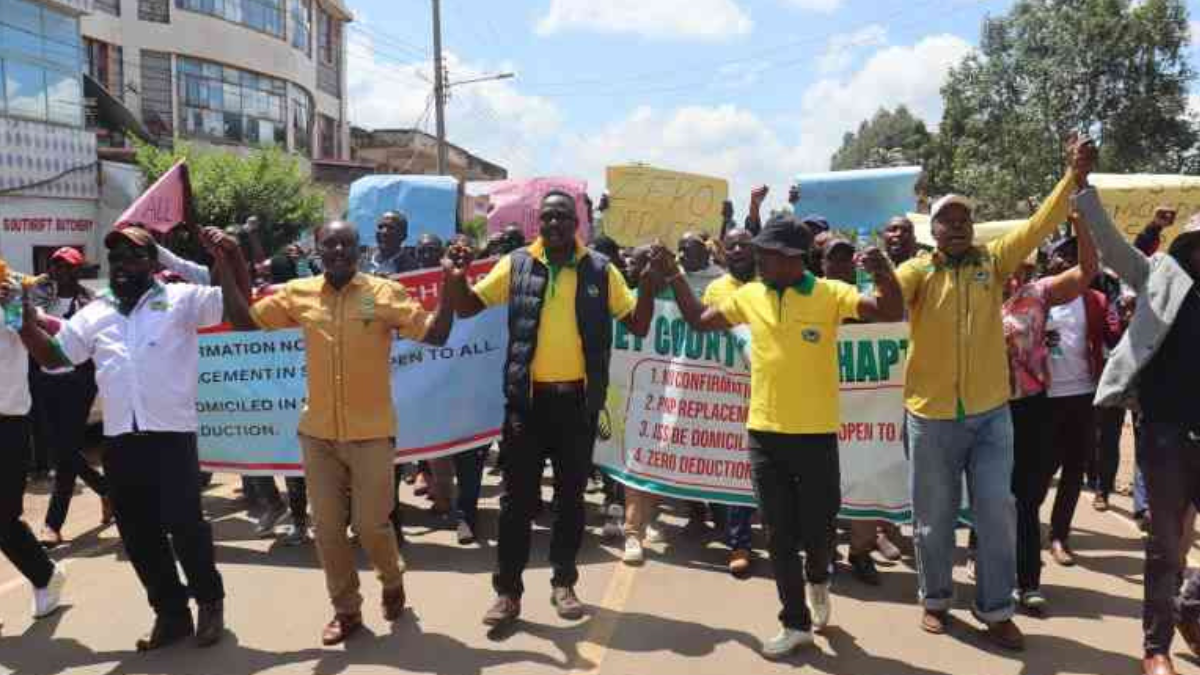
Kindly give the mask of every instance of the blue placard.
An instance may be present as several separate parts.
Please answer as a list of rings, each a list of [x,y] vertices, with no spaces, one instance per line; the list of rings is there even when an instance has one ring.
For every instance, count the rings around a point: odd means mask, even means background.
[[[811,214],[823,215],[833,229],[855,231],[863,227],[878,230],[891,218],[917,210],[914,188],[921,172],[921,167],[904,167],[801,174],[794,179],[800,188],[800,202],[796,209],[796,215],[801,217]]]
[[[418,175],[371,175],[352,182],[349,197],[349,219],[358,229],[361,244],[372,248],[376,246],[375,231],[378,217],[388,211],[398,211],[407,215],[409,224],[408,244],[413,245],[422,234],[431,233],[447,241],[455,234],[458,197],[458,181],[454,177]]]

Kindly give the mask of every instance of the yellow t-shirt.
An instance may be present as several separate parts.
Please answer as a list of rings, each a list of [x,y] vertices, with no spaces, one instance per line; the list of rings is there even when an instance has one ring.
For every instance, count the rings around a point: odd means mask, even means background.
[[[586,370],[582,341],[577,322],[575,304],[578,281],[577,270],[573,267],[563,267],[546,291],[539,324],[537,345],[531,366],[531,377],[534,382],[571,382],[586,379]],[[512,264],[510,256],[505,256],[472,290],[485,306],[490,307],[505,304],[509,301]],[[607,264],[609,310],[611,315],[618,320],[630,315],[636,304],[636,299],[615,267]],[[528,247],[530,254],[545,264],[546,258],[544,247],[539,239]],[[576,250],[576,261],[588,254],[586,249],[580,246]]]
[[[837,433],[840,424],[837,340],[839,325],[846,319],[857,319],[860,296],[856,288],[841,282],[815,278],[810,272],[797,284],[780,292],[758,281],[744,285],[719,307],[729,324],[749,326],[751,334],[751,403],[747,426],[750,430],[791,434],[820,434]]]
[[[745,285],[745,283],[740,281],[731,274],[727,274],[710,283],[705,291],[701,300],[702,304],[708,307],[718,307],[728,298]]]

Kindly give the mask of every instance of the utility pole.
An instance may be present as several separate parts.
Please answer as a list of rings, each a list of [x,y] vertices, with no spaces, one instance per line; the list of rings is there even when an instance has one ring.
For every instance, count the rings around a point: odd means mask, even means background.
[[[437,170],[439,175],[448,175],[448,166],[444,111],[446,95],[441,37],[440,0],[432,0],[432,11],[435,81],[434,89],[436,118],[437,148]]]

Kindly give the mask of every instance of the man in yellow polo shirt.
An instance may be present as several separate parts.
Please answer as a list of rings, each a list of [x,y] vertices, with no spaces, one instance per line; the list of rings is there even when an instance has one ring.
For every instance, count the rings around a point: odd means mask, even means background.
[[[337,221],[324,225],[317,234],[316,242],[325,274],[291,281],[250,308],[228,274],[220,274],[228,316],[238,330],[303,328],[308,378],[307,399],[299,425],[299,438],[303,453],[308,494],[314,514],[315,539],[335,614],[322,633],[323,644],[339,644],[362,627],[359,579],[354,550],[347,536],[346,524],[351,523],[383,586],[383,615],[388,622],[398,620],[404,607],[403,564],[390,518],[396,489],[393,471],[396,422],[391,396],[389,359],[395,335],[435,345],[445,344],[453,323],[453,300],[443,297],[436,313],[429,313],[398,283],[358,272],[359,236],[354,224]],[[463,278],[463,269],[444,261],[446,279]]]
[[[491,306],[509,305],[509,340],[504,375],[506,418],[503,425],[505,499],[502,504],[499,523],[498,563],[493,582],[498,598],[483,620],[494,627],[517,619],[524,587],[520,578],[529,558],[531,523],[540,494],[545,458],[550,457],[554,472],[556,513],[549,554],[553,569],[552,602],[561,618],[579,619],[584,613],[574,588],[578,578],[576,559],[584,530],[584,492],[591,469],[598,415],[605,404],[614,318],[623,322],[633,334],[645,337],[654,311],[654,287],[634,298],[619,271],[604,256],[578,245],[576,203],[567,193],[552,191],[540,203],[540,237],[531,245],[506,256],[470,291],[460,278],[458,316],[470,317]],[[656,284],[653,272],[643,283]]]
[[[879,295],[863,296],[851,285],[815,277],[803,264],[813,242],[811,231],[791,214],[775,215],[755,238],[760,280],[745,284],[718,307],[703,308],[679,273],[668,277],[682,315],[693,328],[704,333],[748,324],[751,334],[751,404],[747,423],[753,483],[769,539],[768,547],[782,609],[779,616],[783,629],[762,647],[764,657],[776,660],[813,641],[812,629],[822,630],[830,619],[829,576],[835,521],[841,502],[837,431],[840,425],[837,338],[839,325],[847,318],[894,322],[902,317],[902,296],[895,275],[883,252],[873,248],[862,253],[861,263],[873,276]],[[803,567],[797,552],[806,552]],[[669,259],[659,257],[660,262],[670,268]]]
[[[1036,247],[1067,219],[1072,191],[1084,186],[1096,152],[1086,139],[1071,146],[1072,167],[1030,220],[985,246],[975,246],[971,200],[955,194],[940,198],[931,209],[932,231],[938,250],[912,258],[897,270],[912,328],[905,387],[916,554],[923,611],[921,625],[927,633],[945,633],[953,600],[952,560],[964,472],[967,478],[978,543],[974,615],[987,626],[985,636],[1000,648],[1022,650],[1024,636],[1012,620],[1015,607],[1013,589],[1016,576],[1016,512],[1010,485],[1013,466],[1013,434],[1008,405],[1010,390],[1007,353],[1001,316],[1005,282]]]

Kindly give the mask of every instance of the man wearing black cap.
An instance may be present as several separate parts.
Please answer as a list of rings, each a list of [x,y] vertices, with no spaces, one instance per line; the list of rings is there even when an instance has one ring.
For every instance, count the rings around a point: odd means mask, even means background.
[[[136,643],[139,651],[157,649],[195,634],[198,646],[213,646],[224,633],[223,583],[215,564],[212,532],[201,508],[197,434],[198,330],[218,324],[224,319],[222,289],[184,284],[164,285],[153,278],[157,250],[152,235],[142,228],[129,227],[111,232],[105,239],[111,271],[110,288],[66,322],[53,338],[38,325],[34,308],[27,302],[21,337],[29,352],[45,368],[95,361],[97,382],[104,406],[104,432],[107,444],[103,462],[117,523],[127,553],[157,615],[152,631]],[[246,270],[235,245],[230,253],[214,244],[225,236],[212,228],[205,230],[206,241],[217,251],[224,270]],[[188,601],[194,596],[199,607],[199,620],[194,624]],[[178,579],[177,564],[183,566],[188,586]]]
[[[829,575],[835,519],[841,505],[837,434],[840,425],[837,331],[844,319],[895,321],[902,317],[902,297],[896,277],[883,253],[873,248],[862,253],[862,264],[874,277],[879,295],[863,296],[850,284],[818,278],[804,267],[814,239],[809,229],[790,214],[774,216],[753,241],[758,254],[760,280],[746,284],[718,307],[704,309],[668,257],[658,256],[685,320],[698,332],[725,330],[745,323],[751,330],[751,399],[748,423],[750,454],[755,491],[768,533],[770,557],[781,602],[781,632],[762,646],[764,658],[778,659],[813,641],[812,630],[822,631],[830,619]],[[803,568],[797,552],[803,547],[805,556]]]
[[[1169,652],[1174,632],[1177,628],[1194,654],[1200,655],[1200,599],[1195,597],[1195,578],[1189,579],[1186,592],[1180,596],[1181,552],[1184,517],[1189,507],[1200,506],[1200,425],[1196,413],[1196,384],[1200,379],[1200,243],[1200,217],[1194,217],[1171,244],[1168,253],[1147,257],[1128,243],[1108,217],[1094,189],[1082,192],[1075,203],[1086,226],[1090,227],[1104,263],[1137,293],[1139,299],[1130,327],[1111,354],[1098,386],[1095,403],[1100,406],[1140,407],[1142,414],[1142,441],[1138,446],[1138,462],[1144,476],[1152,519],[1146,546],[1143,617],[1144,647],[1143,671],[1147,675],[1175,675]]]

